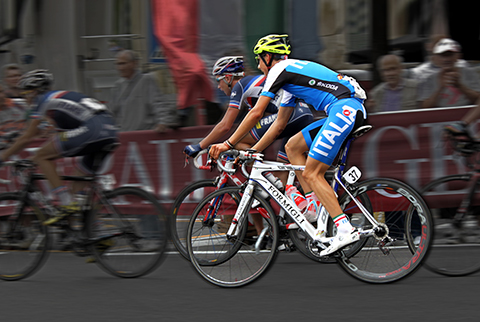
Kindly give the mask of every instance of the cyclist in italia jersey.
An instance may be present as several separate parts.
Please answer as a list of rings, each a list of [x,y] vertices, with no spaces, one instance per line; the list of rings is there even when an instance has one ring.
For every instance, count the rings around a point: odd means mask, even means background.
[[[28,72],[22,76],[19,85],[36,103],[30,116],[31,120],[25,132],[6,150],[0,156],[0,164],[16,153],[24,149],[31,141],[35,137],[40,135],[46,126],[53,126],[58,131],[33,155],[33,160],[39,167],[49,182],[53,193],[58,199],[61,205],[58,213],[45,221],[45,225],[53,224],[63,218],[80,210],[77,204],[73,201],[72,195],[57,173],[55,160],[64,157],[76,157],[75,164],[78,170],[76,174],[92,174],[97,170],[108,153],[102,149],[107,146],[118,142],[117,131],[113,120],[105,105],[94,99],[79,93],[67,91],[49,91],[53,81],[53,76],[46,70],[39,69]]]
[[[308,191],[312,190],[329,213],[337,227],[337,235],[332,240],[328,248],[320,253],[324,256],[330,254],[347,245],[359,240],[359,232],[354,229],[340,207],[334,191],[325,178],[325,174],[332,163],[347,136],[357,127],[362,125],[367,115],[363,103],[366,98],[365,92],[353,78],[343,75],[314,62],[292,59],[288,59],[290,48],[287,35],[269,35],[260,39],[254,48],[259,64],[259,68],[268,73],[263,92],[252,111],[265,105],[283,88],[284,92],[280,106],[290,106],[289,100],[294,96],[302,99],[307,103],[312,105],[318,110],[324,110],[328,117],[312,123],[289,140],[286,147],[288,158],[292,164],[305,164],[305,170],[297,176],[304,190]],[[248,115],[227,142],[232,145],[237,143],[247,130],[255,121],[254,115]],[[261,149],[274,134],[266,133],[254,148]],[[226,148],[218,145],[211,152],[216,156]],[[308,151],[308,158],[304,153]]]
[[[199,152],[216,142],[229,132],[238,118],[243,110],[249,111],[256,103],[262,91],[266,76],[262,75],[250,76],[244,76],[243,57],[239,56],[227,56],[221,58],[215,63],[212,73],[215,77],[219,87],[225,94],[230,96],[230,100],[228,108],[222,119],[203,140],[196,144],[189,145],[184,148],[184,153],[191,157],[195,157]],[[283,162],[288,162],[285,150],[285,145],[289,138],[301,130],[313,121],[313,116],[307,104],[293,97],[290,103],[294,108],[283,130],[277,138],[283,140],[278,152],[277,159]],[[261,137],[265,134],[276,119],[279,111],[279,107],[283,91],[279,91],[266,106],[257,122],[249,130],[243,138],[237,142],[236,148],[241,149],[246,149],[251,147],[259,141]]]
[[[203,140],[196,144],[189,145],[184,148],[184,153],[190,157],[194,157],[202,150],[206,148],[220,139],[230,131],[236,119],[240,117],[243,110],[250,110],[256,103],[262,91],[266,76],[264,75],[250,76],[244,76],[243,57],[239,56],[227,56],[219,59],[215,64],[212,71],[212,75],[216,77],[218,88],[231,97],[228,108],[222,119]],[[265,107],[261,112],[261,116],[257,121],[241,139],[236,144],[236,149],[247,149],[252,147],[268,130],[277,118],[278,114],[282,91],[279,91],[271,101]],[[285,145],[290,137],[297,133],[313,121],[313,116],[307,104],[292,98],[293,112],[287,120],[284,129],[278,138],[282,140],[277,156],[277,160],[283,162],[288,162],[285,150]],[[260,234],[263,229],[263,224],[262,217],[258,214],[253,214],[252,217],[257,233]],[[281,178],[285,183],[286,179],[286,173],[285,178]]]

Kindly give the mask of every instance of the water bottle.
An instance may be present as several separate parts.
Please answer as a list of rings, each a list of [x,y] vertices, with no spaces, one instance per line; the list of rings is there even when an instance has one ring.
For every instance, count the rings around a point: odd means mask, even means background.
[[[294,201],[298,208],[302,211],[307,207],[307,202],[306,198],[302,195],[294,185],[287,185],[286,188],[286,194],[290,199]]]
[[[80,212],[78,213],[72,214],[71,219],[71,225],[70,225],[73,230],[81,230],[83,226],[82,213]],[[75,194],[75,201],[78,205],[80,209],[83,209],[84,205],[86,201],[86,196],[85,192],[81,191]]]
[[[279,178],[275,176],[270,172],[269,172],[264,176],[273,184],[274,184],[277,189],[282,190],[283,188],[283,184],[282,182]]]
[[[283,184],[281,180],[277,177],[276,177],[270,172],[268,172],[265,176],[266,179],[273,184],[274,184],[277,189],[282,190],[283,188]],[[268,193],[264,190],[258,187],[257,186],[256,190],[260,196],[264,199],[266,199],[269,197]]]
[[[84,191],[80,191],[76,193],[75,194],[75,200],[79,207],[82,209],[85,204],[86,200],[86,193]]]

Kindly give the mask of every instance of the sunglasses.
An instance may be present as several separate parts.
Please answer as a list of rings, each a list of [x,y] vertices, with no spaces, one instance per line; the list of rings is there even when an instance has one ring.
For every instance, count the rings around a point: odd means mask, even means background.
[[[224,80],[225,76],[219,76],[221,77],[217,77],[216,80],[218,82],[220,82],[223,78]]]
[[[261,63],[260,62],[260,60],[264,61],[265,64],[265,62],[264,58],[265,54],[260,54],[256,56],[255,59],[257,64]]]

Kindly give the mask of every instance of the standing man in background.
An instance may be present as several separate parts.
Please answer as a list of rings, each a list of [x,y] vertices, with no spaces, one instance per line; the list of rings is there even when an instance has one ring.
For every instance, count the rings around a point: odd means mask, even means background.
[[[417,81],[413,79],[408,79],[403,77],[403,71],[402,60],[399,56],[390,54],[382,56],[378,59],[377,64],[383,82],[378,85],[371,90],[369,97],[366,101],[366,106],[369,113],[377,112],[390,111],[409,110],[418,108]]]
[[[121,78],[114,83],[110,100],[107,105],[114,117],[116,123],[120,131],[155,130],[159,132],[164,132],[168,129],[176,126],[176,116],[165,101],[154,78],[151,74],[142,74],[139,69],[139,56],[135,51],[129,50],[122,50],[116,56],[116,66]]]

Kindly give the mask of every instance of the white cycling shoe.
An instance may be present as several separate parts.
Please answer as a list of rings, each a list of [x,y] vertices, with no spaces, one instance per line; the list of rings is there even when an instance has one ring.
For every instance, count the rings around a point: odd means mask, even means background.
[[[359,240],[360,238],[360,234],[357,230],[353,229],[350,233],[338,234],[332,239],[328,248],[320,252],[320,256],[325,256],[333,253],[342,248]]]

